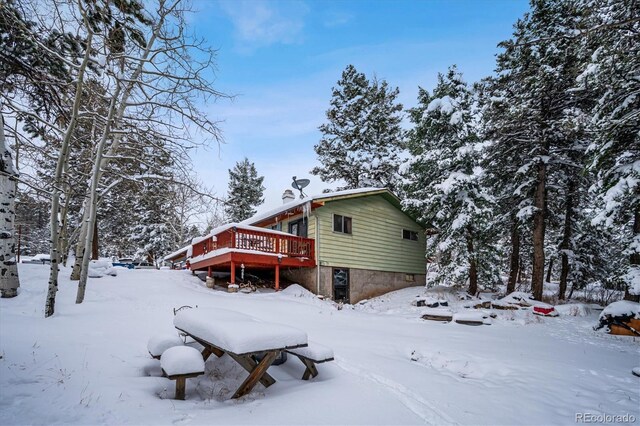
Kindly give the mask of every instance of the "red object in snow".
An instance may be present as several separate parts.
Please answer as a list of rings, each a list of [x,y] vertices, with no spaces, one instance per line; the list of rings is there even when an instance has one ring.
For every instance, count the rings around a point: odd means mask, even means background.
[[[554,307],[547,308],[536,306],[533,307],[533,312],[539,314],[546,316],[556,316],[553,314],[557,314],[557,313],[554,308]]]

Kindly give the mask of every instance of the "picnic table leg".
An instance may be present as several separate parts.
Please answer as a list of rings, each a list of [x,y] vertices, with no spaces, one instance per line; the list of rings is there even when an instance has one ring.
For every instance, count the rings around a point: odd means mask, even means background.
[[[258,364],[255,360],[248,356],[246,357],[229,354],[234,360],[244,368],[247,372],[252,373]],[[260,379],[260,382],[264,385],[262,386],[268,387],[275,383],[275,379],[271,376],[265,372]]]
[[[302,380],[308,380],[312,377],[316,377],[318,374],[317,367],[316,369],[315,363],[307,359],[302,357],[298,357],[301,361],[306,367],[305,371],[303,375]]]
[[[217,357],[221,357],[224,353],[218,349],[210,346],[205,346],[205,347],[202,352],[202,356],[205,361],[207,360],[212,353],[216,355]]]
[[[175,399],[178,400],[184,400],[185,398],[186,378],[182,377],[180,377],[176,379],[176,384]]]
[[[256,366],[244,382],[240,386],[232,397],[233,399],[241,397],[249,393],[266,372],[270,365],[274,362],[278,355],[278,351],[269,351],[264,357]]]

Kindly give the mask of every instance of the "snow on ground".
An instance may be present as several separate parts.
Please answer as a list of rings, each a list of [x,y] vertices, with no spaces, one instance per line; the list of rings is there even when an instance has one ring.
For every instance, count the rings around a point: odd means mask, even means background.
[[[54,317],[42,318],[49,267],[35,264],[20,264],[22,286],[18,298],[0,300],[0,417],[2,424],[480,424],[574,424],[577,413],[608,414],[630,414],[640,420],[640,379],[630,372],[640,365],[639,339],[615,336],[593,331],[598,315],[582,309],[577,317],[563,312],[558,318],[535,317],[528,311],[498,311],[493,324],[476,327],[420,320],[424,308],[410,305],[418,296],[450,300],[453,313],[464,309],[452,291],[429,294],[421,287],[405,289],[355,306],[340,306],[311,297],[299,288],[277,293],[230,294],[205,288],[205,284],[185,271],[119,270],[118,275],[89,280],[84,304],[75,305],[76,284],[68,282],[69,269],[63,269]],[[186,401],[172,400],[176,384],[160,376],[160,364],[147,353],[148,339],[157,334],[173,333],[173,308],[184,305],[235,310],[265,321],[291,325],[306,332],[310,340],[334,349],[335,361],[318,365],[319,376],[309,381],[300,380],[305,367],[294,357],[268,371],[278,382],[266,390],[259,384],[250,394],[238,400],[227,399],[247,375],[232,359],[209,357],[205,375],[187,380]]]

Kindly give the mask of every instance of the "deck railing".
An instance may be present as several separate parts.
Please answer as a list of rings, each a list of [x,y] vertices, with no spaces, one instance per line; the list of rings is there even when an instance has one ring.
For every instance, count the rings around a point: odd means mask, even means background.
[[[193,245],[193,255],[194,257],[208,252],[212,250],[223,248],[228,248],[248,250],[286,255],[290,257],[305,257],[311,259],[315,259],[315,241],[312,239],[289,235],[279,234],[239,228],[230,228],[216,235],[214,239],[210,237]]]

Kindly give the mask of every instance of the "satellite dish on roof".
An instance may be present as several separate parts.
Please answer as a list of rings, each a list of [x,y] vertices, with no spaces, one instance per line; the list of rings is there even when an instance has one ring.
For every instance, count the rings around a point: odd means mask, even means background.
[[[307,194],[304,194],[303,189],[304,188],[309,185],[310,181],[309,179],[299,179],[298,180],[296,176],[293,176],[293,178],[292,187],[300,191],[300,198],[302,199]]]

